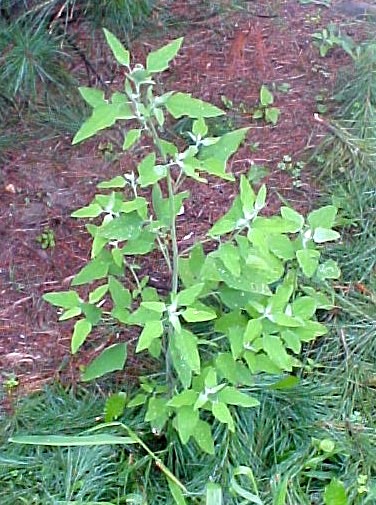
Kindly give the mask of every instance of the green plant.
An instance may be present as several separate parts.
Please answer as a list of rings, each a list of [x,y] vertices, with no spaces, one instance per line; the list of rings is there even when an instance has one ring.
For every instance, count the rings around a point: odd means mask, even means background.
[[[145,421],[156,434],[177,432],[183,445],[194,442],[202,453],[215,454],[213,427],[219,425],[228,433],[235,433],[235,407],[255,407],[260,403],[252,394],[253,376],[288,374],[303,366],[298,356],[303,345],[326,333],[326,327],[317,320],[316,311],[331,308],[332,302],[317,286],[339,276],[339,269],[333,260],[320,261],[323,244],[338,239],[340,234],[333,230],[337,209],[330,205],[311,212],[306,219],[290,207],[282,207],[279,215],[264,218],[260,215],[266,204],[266,187],[262,186],[256,194],[245,176],[240,177],[240,192],[227,213],[212,226],[208,233],[215,249],[206,254],[200,241],[186,254],[179,252],[176,220],[189,193],[178,191],[185,177],[206,184],[205,173],[227,180],[235,178],[225,170],[227,161],[245,138],[247,127],[216,137],[208,137],[206,118],[221,116],[223,111],[186,93],[170,91],[159,96],[154,94],[154,75],[166,70],[182,44],[182,37],[147,55],[146,65],[131,66],[129,53],[112,33],[105,30],[106,39],[117,61],[125,70],[124,92],[115,91],[108,99],[100,89],[80,88],[80,92],[93,111],[74,137],[73,144],[79,143],[122,119],[130,122],[124,137],[123,150],[130,149],[144,134],[150,141],[149,153],[138,164],[137,171],[117,176],[98,185],[101,190],[89,205],[74,212],[73,217],[94,220],[86,225],[92,237],[91,260],[73,277],[72,288],[96,282],[86,299],[74,290],[46,293],[43,299],[63,310],[59,320],[77,318],[71,340],[71,351],[75,354],[82,348],[92,328],[108,320],[141,328],[136,347],[137,354],[147,352],[157,361],[159,372],[154,376],[141,380],[139,391],[131,399],[117,398],[113,417],[119,416],[123,406],[132,410],[146,404]],[[147,285],[148,277],[139,279],[132,258],[149,253],[158,248],[166,264],[166,276],[172,279],[168,295],[163,295]],[[124,367],[127,355],[126,343],[118,342],[105,349],[83,372],[82,379],[88,381]],[[174,120],[186,116],[192,120],[191,143],[182,152],[162,135],[167,112]],[[182,491],[187,492],[165,467],[161,465],[176,503],[184,503]],[[262,103],[270,106],[270,97],[263,88]],[[126,425],[118,423],[136,442],[136,436]],[[140,191],[152,187],[150,202]],[[147,448],[137,436],[137,441],[150,456]],[[133,280],[133,287],[126,277],[128,270]]]
[[[8,394],[10,393],[19,386],[19,381],[17,377],[13,374],[7,374],[5,380],[3,380],[2,385],[5,390]]]
[[[338,27],[334,24],[330,24],[320,32],[315,32],[312,36],[315,46],[318,47],[321,57],[325,57],[329,52],[329,51],[338,46],[342,48],[348,54],[353,57],[353,51],[355,47],[354,43],[350,37],[342,35]]]
[[[290,155],[284,155],[281,162],[278,163],[277,167],[279,170],[286,171],[292,177],[293,181],[293,187],[301,187],[302,183],[301,178],[301,172],[305,165],[305,163],[301,161],[294,162]]]
[[[275,125],[277,124],[280,114],[280,109],[276,107],[270,107],[274,102],[274,97],[266,85],[261,85],[259,97],[260,101],[259,106],[254,110],[253,115],[253,119],[264,119],[268,123]]]
[[[56,244],[54,231],[48,228],[47,228],[38,236],[37,236],[36,240],[40,245],[42,249],[52,249],[54,248]]]

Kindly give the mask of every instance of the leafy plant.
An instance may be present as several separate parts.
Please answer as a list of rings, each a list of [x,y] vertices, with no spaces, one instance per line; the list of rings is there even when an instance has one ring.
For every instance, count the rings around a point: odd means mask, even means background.
[[[186,256],[179,251],[176,220],[189,194],[178,190],[185,177],[206,184],[205,173],[231,181],[235,178],[226,171],[226,163],[247,135],[247,127],[216,137],[208,136],[207,118],[222,116],[223,110],[185,93],[172,91],[155,96],[155,74],[165,71],[183,43],[182,37],[147,55],[146,64],[130,65],[130,53],[111,32],[104,30],[107,41],[118,63],[125,71],[124,92],[116,91],[107,98],[100,89],[80,88],[81,95],[94,110],[72,140],[75,145],[122,120],[130,121],[124,136],[123,150],[129,150],[144,134],[152,142],[149,151],[138,165],[137,171],[117,176],[98,185],[100,190],[91,203],[73,213],[72,217],[90,219],[87,228],[92,237],[91,260],[75,276],[70,291],[46,293],[43,299],[62,310],[60,320],[76,318],[70,347],[74,355],[81,349],[93,328],[105,320],[140,328],[135,353],[146,352],[159,362],[161,371],[156,377],[142,380],[137,394],[125,402],[129,410],[146,404],[145,420],[156,434],[175,429],[183,445],[193,440],[203,453],[214,454],[213,426],[218,423],[231,433],[235,432],[234,407],[256,407],[260,402],[250,394],[254,375],[290,373],[302,366],[299,355],[303,345],[325,334],[327,330],[316,318],[316,311],[332,308],[332,301],[315,286],[341,275],[334,260],[320,261],[323,244],[339,239],[339,234],[333,230],[337,210],[332,204],[311,212],[306,219],[292,208],[282,207],[279,215],[268,217],[260,215],[266,204],[267,190],[263,185],[256,194],[245,176],[240,177],[240,191],[228,212],[214,224],[207,234],[215,248],[207,254],[199,241]],[[133,259],[160,249],[172,284],[166,297],[147,285],[149,278],[138,279]],[[127,344],[118,342],[105,349],[84,371],[82,379],[88,381],[124,367],[127,356]],[[167,113],[174,119],[188,117],[192,120],[191,143],[182,152],[162,135]],[[164,469],[173,496],[177,504],[184,503],[182,488]],[[107,406],[108,419],[120,416],[125,397],[119,397]],[[84,299],[74,288],[95,282],[95,287]],[[268,111],[272,99],[264,86],[260,99]],[[152,189],[150,202],[140,192],[147,187]],[[135,285],[125,284],[127,270],[133,277]],[[208,495],[218,495],[217,487],[209,488]],[[206,337],[202,336],[202,325],[207,328]]]
[[[338,47],[342,48],[348,54],[353,57],[353,51],[355,47],[354,43],[350,37],[341,34],[338,28],[335,24],[330,24],[320,32],[315,32],[312,36],[315,46],[318,47],[321,57],[325,57],[329,52],[332,48]]]
[[[253,119],[264,119],[268,123],[275,125],[277,124],[280,114],[280,108],[270,106],[274,103],[274,96],[266,86],[262,85],[260,89],[260,96],[259,94],[260,101],[259,106],[255,110],[253,114]]]
[[[50,249],[54,248],[56,244],[54,231],[48,228],[47,228],[38,236],[37,236],[36,240],[40,245],[42,249]]]
[[[277,168],[284,171],[288,172],[291,176],[293,180],[293,187],[301,187],[302,183],[301,178],[301,172],[305,165],[305,163],[301,161],[294,162],[290,155],[284,155],[281,162],[278,163]]]

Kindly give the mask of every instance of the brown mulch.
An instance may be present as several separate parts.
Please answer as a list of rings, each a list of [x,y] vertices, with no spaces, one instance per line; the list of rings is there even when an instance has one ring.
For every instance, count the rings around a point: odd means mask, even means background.
[[[304,160],[326,132],[320,123],[315,120],[317,94],[330,94],[338,69],[350,60],[338,48],[322,59],[311,43],[311,34],[334,20],[334,11],[314,6],[301,6],[297,0],[289,0],[269,3],[263,0],[249,2],[249,10],[206,17],[198,2],[179,0],[172,4],[168,17],[176,22],[164,28],[162,22],[150,33],[144,32],[133,44],[133,54],[140,57],[169,39],[185,34],[184,47],[170,70],[163,75],[164,88],[191,92],[196,96],[222,106],[221,94],[238,106],[243,103],[245,111],[236,115],[237,125],[250,127],[247,140],[231,161],[228,169],[237,176],[250,171],[254,165],[264,165],[270,172],[265,179],[269,189],[268,212],[278,210],[280,194],[303,212],[313,207],[318,190],[308,168],[303,171],[301,188],[293,189],[291,177],[276,167],[285,154],[297,161]],[[68,375],[76,376],[77,365],[87,361],[87,354],[82,353],[73,360],[69,358],[71,324],[57,323],[56,311],[41,299],[42,294],[49,291],[68,289],[72,275],[84,265],[89,256],[90,241],[83,221],[70,218],[71,211],[88,203],[94,194],[96,182],[127,171],[144,155],[145,148],[138,149],[132,161],[127,153],[117,162],[107,163],[98,149],[98,138],[72,148],[69,137],[29,143],[24,151],[14,150],[0,171],[0,375],[15,374],[26,389],[35,389],[55,375],[63,363],[67,362]],[[187,180],[183,189],[190,189],[191,196],[177,224],[181,248],[191,245],[195,238],[203,236],[209,227],[228,207],[236,192],[236,185],[212,178],[207,186]],[[276,127],[252,120],[250,110],[256,105],[260,87],[263,83],[274,87],[275,105],[281,109],[281,116]],[[107,339],[129,339],[129,330],[106,327],[88,343],[87,352],[92,357]],[[52,249],[42,250],[36,239],[46,228],[54,230],[57,245]],[[153,271],[160,270],[156,256],[151,256],[142,267]],[[289,92],[278,91],[278,85],[286,83],[291,87]],[[115,78],[114,86],[121,84],[121,75]],[[249,145],[258,143],[257,149],[251,150]],[[348,30],[355,30],[350,23]]]

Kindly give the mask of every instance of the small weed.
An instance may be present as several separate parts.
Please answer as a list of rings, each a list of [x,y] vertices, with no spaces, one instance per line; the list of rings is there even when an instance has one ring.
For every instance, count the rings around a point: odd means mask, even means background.
[[[316,104],[316,108],[317,112],[321,114],[325,114],[328,110],[328,108],[325,102],[325,98],[323,94],[319,94],[315,96]]]
[[[7,394],[12,394],[10,393],[19,386],[19,381],[17,377],[12,373],[13,374],[8,374],[6,379],[4,380],[2,385]]]
[[[334,24],[330,24],[320,32],[315,32],[312,36],[314,41],[314,45],[318,48],[321,57],[325,57],[333,48],[337,47],[341,48],[353,58],[354,43],[350,37],[342,35],[338,27]]]
[[[52,249],[54,248],[56,244],[54,231],[48,228],[46,228],[36,239],[36,240],[40,245],[42,249]]]
[[[263,84],[260,89],[260,100],[259,104],[253,113],[253,119],[264,119],[268,123],[275,125],[277,124],[280,114],[280,108],[270,106],[274,103],[274,97],[270,90]]]
[[[292,177],[293,181],[293,186],[297,188],[302,187],[301,174],[302,170],[306,164],[304,162],[300,161],[295,162],[290,155],[284,155],[282,161],[278,163],[277,168],[288,173]]]

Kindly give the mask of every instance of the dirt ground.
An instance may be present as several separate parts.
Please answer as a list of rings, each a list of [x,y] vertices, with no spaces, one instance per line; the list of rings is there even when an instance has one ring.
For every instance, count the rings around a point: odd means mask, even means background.
[[[191,92],[196,96],[222,106],[222,95],[242,111],[230,111],[237,126],[250,126],[247,140],[230,163],[229,169],[237,176],[250,171],[254,165],[267,167],[269,173],[264,179],[269,189],[269,211],[274,212],[278,207],[281,195],[302,211],[314,206],[318,191],[308,165],[303,169],[299,188],[294,188],[291,176],[276,167],[286,154],[295,161],[306,160],[314,147],[326,133],[326,128],[315,119],[318,95],[329,96],[339,68],[350,61],[341,49],[335,49],[322,59],[310,36],[332,22],[342,23],[344,32],[357,38],[360,26],[353,20],[338,17],[334,10],[314,5],[301,5],[298,0],[262,0],[246,3],[248,10],[206,17],[200,8],[200,2],[179,1],[171,3],[169,17],[176,22],[164,28],[156,13],[152,34],[145,32],[133,43],[132,52],[142,58],[150,49],[184,33],[184,47],[171,69],[163,75],[164,88]],[[57,323],[56,311],[42,300],[42,293],[54,290],[67,290],[72,277],[88,260],[90,242],[82,220],[71,219],[70,215],[73,210],[88,203],[95,192],[95,183],[131,169],[144,153],[145,147],[138,149],[131,160],[127,153],[115,162],[107,162],[98,148],[99,138],[72,148],[68,136],[50,140],[31,141],[22,151],[15,147],[0,170],[0,373],[3,380],[13,374],[18,377],[23,389],[36,389],[63,368],[74,375],[78,365],[93,356],[101,345],[114,337],[107,328],[90,340],[84,352],[72,359],[69,354],[71,323]],[[237,185],[213,179],[208,185],[200,185],[188,179],[185,186],[192,193],[183,215],[179,217],[178,230],[181,248],[190,245],[196,237],[202,236],[217,217],[224,213],[236,192]],[[251,111],[256,105],[261,84],[267,84],[274,94],[275,104],[282,112],[276,127],[252,120]],[[53,230],[56,246],[43,250],[36,239],[47,229]],[[158,261],[152,256],[142,268],[159,272]],[[129,330],[123,327],[118,338],[129,340]]]

